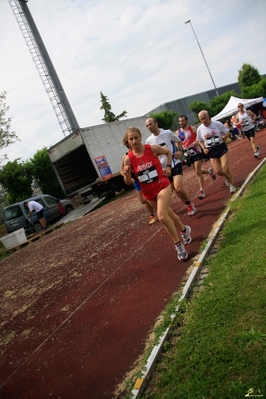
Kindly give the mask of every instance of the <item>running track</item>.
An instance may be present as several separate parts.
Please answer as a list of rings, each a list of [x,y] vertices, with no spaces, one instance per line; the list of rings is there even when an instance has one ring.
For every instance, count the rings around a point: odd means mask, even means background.
[[[78,399],[115,399],[115,390],[143,352],[146,340],[156,320],[174,292],[179,290],[189,268],[198,252],[202,242],[208,235],[230,197],[223,178],[217,178],[215,183],[206,175],[206,198],[200,201],[197,197],[198,185],[192,168],[184,167],[185,185],[199,212],[189,219],[182,203],[173,195],[173,208],[185,224],[192,226],[193,242],[188,246],[189,260],[183,263],[178,261],[172,244],[160,223],[148,226],[146,209],[139,203],[133,190],[111,203],[75,221],[27,246],[0,262],[0,275],[1,279],[0,296],[1,311],[0,322],[0,346],[1,350],[0,371],[0,399],[45,399],[49,398]],[[246,139],[229,143],[230,158],[236,186],[240,186],[260,161],[253,156],[250,144]],[[261,159],[266,156],[266,128],[257,134],[257,140],[262,150]],[[209,167],[209,161],[203,165]]]

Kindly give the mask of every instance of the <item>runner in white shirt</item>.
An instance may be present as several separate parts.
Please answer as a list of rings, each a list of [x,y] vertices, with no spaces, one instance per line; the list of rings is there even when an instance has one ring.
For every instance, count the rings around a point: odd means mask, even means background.
[[[156,119],[152,118],[148,118],[146,121],[146,125],[147,129],[151,132],[151,135],[147,138],[146,143],[152,145],[156,144],[161,146],[165,146],[171,151],[172,155],[171,173],[170,180],[178,196],[181,200],[186,205],[188,214],[190,216],[194,215],[197,211],[193,204],[190,200],[186,191],[183,184],[182,165],[180,158],[182,155],[182,143],[180,139],[170,130],[159,129]],[[167,165],[166,157],[164,156],[160,158],[160,161],[163,169],[165,169]],[[175,143],[178,143],[178,147],[177,149]]]
[[[226,141],[230,134],[229,129],[224,126],[221,122],[216,121],[212,121],[207,110],[201,110],[198,115],[199,119],[202,123],[197,130],[197,140],[202,148],[205,154],[208,154],[213,168],[216,175],[223,176],[226,178],[225,183],[229,188],[231,193],[236,192],[236,188],[233,183],[233,177],[229,161],[229,156]]]
[[[254,124],[256,120],[256,116],[251,110],[247,110],[245,109],[243,104],[239,102],[238,107],[239,112],[236,114],[235,121],[236,124],[240,123],[241,125],[242,131],[243,131],[245,135],[251,143],[252,148],[254,152],[254,158],[258,158],[261,152],[259,146],[257,146],[255,136],[255,129],[256,131]]]

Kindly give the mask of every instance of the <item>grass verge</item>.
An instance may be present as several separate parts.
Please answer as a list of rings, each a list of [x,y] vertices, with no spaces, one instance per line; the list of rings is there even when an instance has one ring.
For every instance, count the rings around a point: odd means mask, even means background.
[[[166,346],[149,384],[142,396],[143,399],[204,399],[221,398],[233,399],[256,396],[266,397],[266,243],[266,183],[266,167],[264,166],[259,172],[242,197],[231,204],[232,215],[221,233],[220,245],[215,255],[207,259],[206,264],[210,272],[199,294],[195,294],[187,304],[187,309],[183,316],[183,324],[181,328],[172,329],[171,338]]]

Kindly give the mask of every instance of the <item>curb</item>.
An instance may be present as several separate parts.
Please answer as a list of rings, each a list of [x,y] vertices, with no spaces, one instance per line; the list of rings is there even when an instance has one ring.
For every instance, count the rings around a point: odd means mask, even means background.
[[[266,156],[260,163],[248,176],[240,188],[240,190],[235,193],[223,213],[214,225],[208,237],[208,241],[198,260],[194,262],[194,266],[183,289],[179,302],[188,297],[191,290],[191,287],[199,273],[200,272],[206,258],[209,254],[212,247],[216,239],[231,211],[230,208],[230,203],[242,196],[247,186],[254,177],[266,162]],[[151,376],[156,363],[162,351],[164,343],[165,343],[171,331],[172,326],[170,325],[161,336],[157,345],[155,345],[141,373],[141,377],[137,378],[135,382],[134,387],[131,393],[130,399],[139,398],[147,384],[148,381]],[[179,310],[179,306],[176,306],[175,312],[172,316],[172,320],[174,320]]]

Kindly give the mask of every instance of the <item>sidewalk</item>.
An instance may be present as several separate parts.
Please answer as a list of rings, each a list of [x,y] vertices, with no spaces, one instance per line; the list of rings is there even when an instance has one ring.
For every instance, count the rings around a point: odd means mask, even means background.
[[[79,207],[73,210],[58,221],[54,226],[56,226],[62,223],[67,223],[75,220],[88,214],[89,213],[101,203],[105,198],[105,197],[101,198],[96,198],[92,199],[89,203]]]

